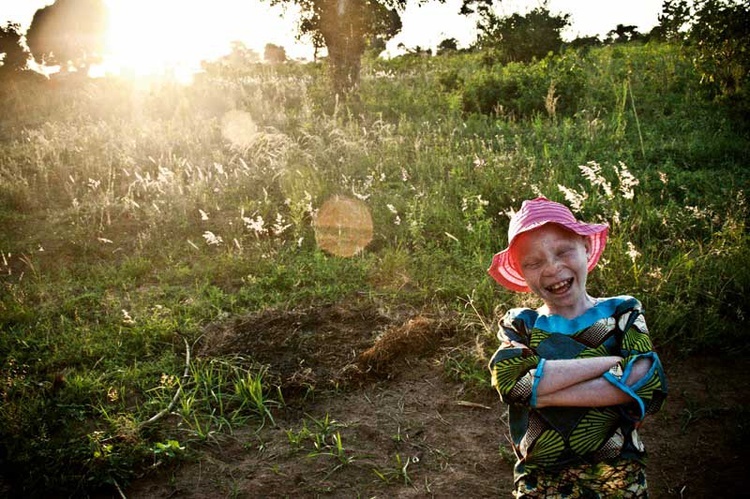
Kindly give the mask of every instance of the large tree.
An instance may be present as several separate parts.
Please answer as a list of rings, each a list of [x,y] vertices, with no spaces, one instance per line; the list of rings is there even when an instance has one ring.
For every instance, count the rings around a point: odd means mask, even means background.
[[[301,9],[301,18],[299,26],[299,35],[309,37],[317,49],[324,46],[327,50],[329,69],[334,92],[341,97],[345,97],[358,87],[361,59],[369,44],[390,39],[401,30],[401,21],[398,12],[405,8],[407,0],[270,0],[272,5],[291,3],[296,3]]]
[[[25,70],[29,55],[27,50],[22,46],[21,41],[20,24],[8,22],[4,27],[0,25],[0,58],[2,62],[0,66],[0,73],[7,73]]]
[[[40,64],[49,65],[60,65],[62,72],[72,67],[85,72],[90,65],[101,61],[104,49],[108,15],[103,0],[57,0],[52,4],[36,11],[27,34],[27,43],[35,60]],[[134,37],[138,35],[134,27]]]

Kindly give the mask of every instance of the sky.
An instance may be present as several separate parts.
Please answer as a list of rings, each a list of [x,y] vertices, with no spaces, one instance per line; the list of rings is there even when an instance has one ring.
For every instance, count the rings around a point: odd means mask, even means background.
[[[294,42],[296,9],[269,8],[267,4],[249,0],[104,0],[111,12],[113,21],[108,40],[111,54],[110,65],[122,67],[139,67],[144,71],[177,63],[198,66],[200,60],[216,58],[229,52],[231,41],[238,40],[262,55],[266,42],[284,47],[289,58],[313,59],[313,48],[308,44]],[[661,11],[662,0],[553,0],[549,0],[548,7],[552,14],[571,14],[572,26],[562,34],[565,39],[594,35],[604,36],[618,24],[635,25],[641,33],[647,32],[658,23],[657,16]],[[395,56],[399,44],[409,47],[434,48],[444,39],[456,38],[459,47],[468,47],[476,39],[475,20],[458,14],[462,0],[447,0],[442,4],[432,0],[420,7],[413,1],[402,14],[403,31],[388,43],[388,53]],[[0,25],[10,21],[20,23],[22,33],[27,29],[36,10],[50,4],[53,0],[0,0]],[[540,0],[501,0],[498,9],[499,14],[525,13],[541,4]],[[131,31],[134,25],[146,37],[134,38]]]

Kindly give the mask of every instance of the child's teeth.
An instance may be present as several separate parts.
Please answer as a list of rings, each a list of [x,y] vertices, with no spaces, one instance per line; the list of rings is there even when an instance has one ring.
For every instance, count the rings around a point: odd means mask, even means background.
[[[570,284],[570,280],[566,280],[550,286],[547,289],[552,292],[557,292],[555,291],[561,290],[565,288]]]

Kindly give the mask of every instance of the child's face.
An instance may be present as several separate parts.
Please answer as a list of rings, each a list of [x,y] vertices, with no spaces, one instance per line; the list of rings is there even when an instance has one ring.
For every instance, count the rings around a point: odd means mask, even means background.
[[[538,228],[520,235],[514,240],[511,251],[514,258],[530,289],[545,302],[549,313],[571,318],[576,317],[591,306],[586,292],[587,262],[590,249],[588,239],[564,229],[559,225],[548,223]]]

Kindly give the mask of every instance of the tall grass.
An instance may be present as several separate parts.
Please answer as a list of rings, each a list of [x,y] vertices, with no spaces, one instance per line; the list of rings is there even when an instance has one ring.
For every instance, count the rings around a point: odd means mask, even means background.
[[[181,379],[184,340],[193,345],[207,324],[268,307],[284,307],[361,297],[380,303],[449,308],[468,317],[477,312],[487,324],[505,308],[530,301],[494,286],[485,271],[493,253],[504,247],[509,213],[524,199],[541,194],[569,204],[582,219],[608,221],[613,229],[601,267],[590,276],[593,294],[633,294],[644,301],[657,347],[675,352],[746,351],[742,333],[748,310],[747,164],[748,141],[720,106],[706,99],[688,57],[667,45],[632,45],[569,53],[525,66],[487,68],[480,54],[370,62],[364,69],[360,103],[347,108],[323,100],[318,66],[256,67],[206,73],[191,86],[106,80],[4,87],[0,147],[0,353],[1,360],[0,461],[20,493],[35,495],[51,490],[73,493],[128,481],[141,462],[180,458],[183,442],[216,438],[240,424],[273,424],[274,398],[263,371],[240,359],[191,359],[189,379]],[[359,198],[371,208],[375,238],[363,253],[346,260],[317,249],[312,223],[322,202],[336,194]],[[465,103],[481,82],[473,75],[497,73],[501,85],[533,80],[510,106],[497,106],[488,114],[470,113]],[[183,434],[165,420],[143,427],[142,423],[166,407],[179,386],[183,391],[175,409]],[[575,79],[568,87],[549,75]],[[566,106],[554,104],[564,90]]]

